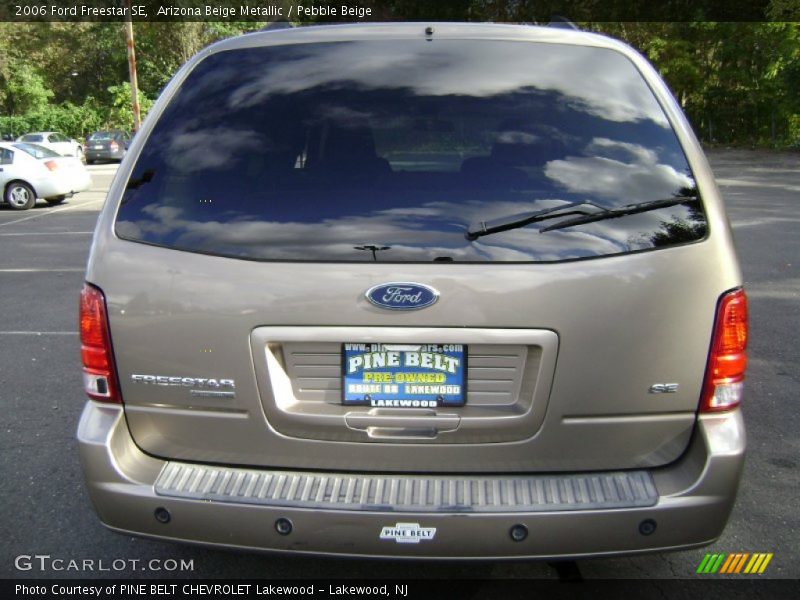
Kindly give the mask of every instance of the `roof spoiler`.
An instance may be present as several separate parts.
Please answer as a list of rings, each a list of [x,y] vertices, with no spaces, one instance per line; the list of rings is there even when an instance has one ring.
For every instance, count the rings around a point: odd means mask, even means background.
[[[574,22],[570,20],[565,17],[557,15],[552,15],[550,21],[546,26],[551,27],[564,29],[581,30]]]
[[[260,29],[260,31],[273,31],[286,29],[295,27],[291,22],[284,18],[282,19],[276,20],[268,23],[267,25]]]

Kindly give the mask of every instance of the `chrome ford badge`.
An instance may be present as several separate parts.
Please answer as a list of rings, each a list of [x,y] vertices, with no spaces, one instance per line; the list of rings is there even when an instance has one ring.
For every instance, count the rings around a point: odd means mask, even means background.
[[[366,297],[373,305],[390,310],[412,310],[424,308],[433,305],[439,298],[439,292],[428,286],[410,282],[392,282],[374,286],[365,292]]]

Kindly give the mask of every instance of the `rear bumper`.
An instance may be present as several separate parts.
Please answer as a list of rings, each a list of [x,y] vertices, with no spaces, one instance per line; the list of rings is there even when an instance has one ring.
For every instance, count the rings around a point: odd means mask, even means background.
[[[70,195],[87,190],[91,187],[91,178],[88,172],[59,177],[53,177],[31,181],[38,198],[48,198],[65,195]]]
[[[87,160],[120,160],[124,157],[125,151],[121,150],[114,152],[110,150],[86,150],[85,156]]]
[[[410,504],[374,505],[363,509],[346,506],[327,508],[297,501],[258,502],[258,494],[241,492],[204,495],[199,475],[195,487],[188,481],[179,486],[169,473],[209,470],[227,473],[233,489],[237,469],[193,466],[150,457],[139,450],[130,436],[122,409],[88,402],[78,428],[80,454],[90,496],[101,521],[110,528],[137,535],[229,547],[321,554],[422,558],[560,558],[609,555],[688,548],[709,544],[721,534],[732,508],[743,463],[746,441],[741,412],[702,416],[690,446],[682,458],[670,466],[643,472],[655,488],[649,501],[633,501],[628,507],[586,506],[512,507],[502,503],[493,509],[470,510],[466,506],[405,509]],[[509,532],[516,525],[523,525],[529,533],[523,541],[513,541]],[[279,518],[291,521],[292,532],[281,536],[274,525]],[[656,523],[655,531],[645,536],[640,530],[641,523],[650,520]],[[170,521],[163,524],[154,517],[157,508],[169,511]],[[243,469],[238,480],[255,482],[253,469]],[[298,489],[297,499],[309,496]]]

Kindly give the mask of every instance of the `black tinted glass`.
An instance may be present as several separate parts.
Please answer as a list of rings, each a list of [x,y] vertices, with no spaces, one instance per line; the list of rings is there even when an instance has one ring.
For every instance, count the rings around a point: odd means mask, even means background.
[[[134,168],[117,218],[116,231],[120,237],[184,250],[268,260],[361,261],[553,261],[615,254],[696,240],[705,236],[705,219],[685,157],[658,103],[634,66],[618,52],[586,47],[521,42],[405,40],[306,44],[237,50],[213,54],[194,69],[155,125]],[[558,218],[469,241],[464,234],[479,223],[578,202],[590,202],[603,209],[687,195],[686,203],[542,233]]]

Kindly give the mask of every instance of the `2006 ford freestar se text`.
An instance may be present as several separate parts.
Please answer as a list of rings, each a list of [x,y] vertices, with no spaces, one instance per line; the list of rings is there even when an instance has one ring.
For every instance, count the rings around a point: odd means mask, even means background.
[[[98,222],[81,299],[80,327],[87,403],[77,432],[83,469],[93,505],[105,526],[124,533],[232,547],[340,555],[447,558],[578,557],[688,548],[710,543],[721,534],[733,506],[746,448],[740,408],[746,359],[747,303],[723,203],[703,152],[673,97],[649,63],[626,45],[602,36],[547,27],[407,23],[308,27],[254,33],[214,44],[187,63],[163,92],[120,166]]]

